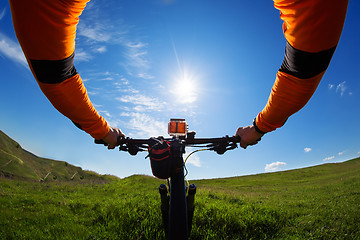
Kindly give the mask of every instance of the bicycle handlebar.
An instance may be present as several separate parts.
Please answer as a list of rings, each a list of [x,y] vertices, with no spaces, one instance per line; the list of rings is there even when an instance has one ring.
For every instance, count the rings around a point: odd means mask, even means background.
[[[197,138],[193,137],[182,138],[184,139],[170,138],[165,138],[159,137],[166,141],[171,141],[178,140],[185,146],[194,146],[200,144],[209,144],[205,146],[210,150],[213,150],[219,154],[223,154],[228,150],[234,149],[241,140],[240,136],[234,136],[230,137],[228,136],[216,138]],[[132,155],[136,155],[138,151],[141,151],[141,148],[145,148],[149,146],[149,143],[151,138],[147,139],[135,139],[127,137],[128,138],[120,138],[118,141],[118,145],[120,145],[119,150],[122,151],[128,151]],[[100,144],[107,145],[103,140],[95,140],[95,144]]]
[[[219,143],[228,143],[232,142],[235,143],[239,143],[241,140],[240,136],[234,136],[230,137],[228,136],[224,136],[226,137],[214,138],[191,138],[185,139],[184,144],[186,145],[201,144],[214,143],[212,144]]]

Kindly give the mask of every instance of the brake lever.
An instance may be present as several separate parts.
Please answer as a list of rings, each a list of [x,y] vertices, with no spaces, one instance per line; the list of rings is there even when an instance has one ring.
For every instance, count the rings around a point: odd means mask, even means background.
[[[140,146],[132,144],[127,144],[125,145],[120,145],[119,147],[119,151],[124,151],[129,152],[129,154],[133,156],[137,155],[138,151],[139,152],[147,151],[141,148],[146,146]]]
[[[217,144],[215,145],[211,148],[209,149],[215,151],[216,153],[220,155],[224,154],[227,150],[227,144]]]
[[[239,146],[237,144],[233,142],[227,149],[227,150],[231,150],[236,148]]]
[[[225,153],[226,151],[234,149],[238,147],[236,143],[234,142],[233,141],[230,145],[227,143],[223,143],[212,146],[214,147],[209,148],[209,150],[213,150],[214,151],[218,154],[221,155]]]
[[[120,145],[119,147],[119,151],[128,151],[128,147],[125,145]]]

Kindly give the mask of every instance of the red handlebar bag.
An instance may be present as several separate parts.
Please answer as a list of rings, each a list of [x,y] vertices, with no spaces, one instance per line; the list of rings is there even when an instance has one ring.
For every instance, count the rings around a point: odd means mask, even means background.
[[[169,142],[160,140],[157,140],[155,144],[150,147],[149,148],[149,154],[151,165],[153,175],[158,178],[162,179],[166,179],[170,177],[171,173],[171,161],[172,163],[171,148]]]

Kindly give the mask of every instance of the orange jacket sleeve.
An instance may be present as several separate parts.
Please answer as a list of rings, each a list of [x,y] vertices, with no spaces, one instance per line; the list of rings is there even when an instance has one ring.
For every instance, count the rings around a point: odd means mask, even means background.
[[[282,65],[277,74],[270,96],[266,105],[262,111],[257,116],[255,122],[258,129],[263,132],[270,132],[282,126],[290,116],[305,106],[315,91],[329,64],[336,47],[339,40],[345,19],[348,1],[344,0],[274,0],[274,7],[280,10],[280,18],[284,21],[283,26],[284,35],[287,41],[284,60]]]
[[[41,89],[56,109],[75,123],[79,127],[97,139],[104,138],[109,131],[109,127],[104,118],[100,116],[91,103],[84,85],[73,64],[74,57],[76,28],[81,14],[86,5],[89,0],[73,0],[51,1],[34,0],[30,1],[26,0],[10,0],[10,6],[12,14],[13,23],[17,37],[31,69]]]

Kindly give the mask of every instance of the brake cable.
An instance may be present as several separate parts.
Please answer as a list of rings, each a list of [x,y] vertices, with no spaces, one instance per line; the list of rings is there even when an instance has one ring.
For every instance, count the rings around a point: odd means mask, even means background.
[[[185,172],[184,176],[186,188],[186,195],[188,195],[189,189],[189,184],[190,186],[189,182],[186,177],[188,173],[188,171],[186,167],[186,163],[189,157],[193,154],[197,152],[202,151],[211,150],[208,148],[202,148],[204,149],[199,149],[195,150],[188,155],[185,159],[184,162],[184,166]]]

